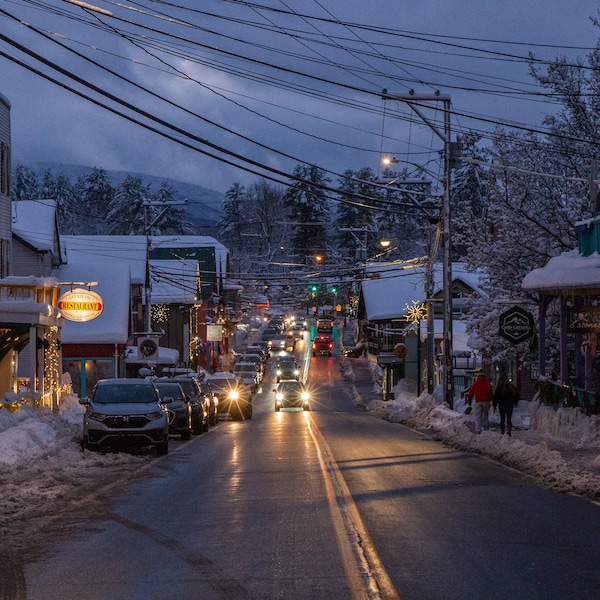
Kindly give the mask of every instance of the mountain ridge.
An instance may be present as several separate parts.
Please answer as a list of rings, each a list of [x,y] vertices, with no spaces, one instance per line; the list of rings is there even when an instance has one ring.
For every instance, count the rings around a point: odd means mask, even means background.
[[[93,170],[98,168],[104,170],[111,184],[117,188],[127,176],[138,177],[145,185],[149,185],[153,190],[157,190],[164,181],[173,188],[174,201],[187,201],[186,210],[186,216],[190,222],[199,227],[215,227],[223,215],[223,204],[224,194],[197,184],[193,184],[165,177],[160,177],[142,173],[104,169],[103,167],[91,167],[84,165],[76,165],[63,163],[37,162],[25,166],[35,173],[40,180],[49,169],[56,176],[61,174],[74,181],[78,178],[88,176]]]

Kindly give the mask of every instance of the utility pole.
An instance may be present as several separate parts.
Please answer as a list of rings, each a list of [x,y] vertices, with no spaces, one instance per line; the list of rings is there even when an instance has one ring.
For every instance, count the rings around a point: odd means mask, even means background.
[[[389,99],[405,102],[442,141],[444,145],[444,190],[442,208],[443,287],[443,376],[444,380],[443,391],[443,401],[453,408],[453,368],[452,345],[452,275],[451,230],[450,223],[451,217],[450,202],[451,168],[450,158],[451,150],[450,107],[451,99],[450,95],[437,92],[433,94],[417,94],[412,91],[407,94],[389,94],[385,88],[381,93],[384,100]],[[424,103],[432,102],[443,102],[444,122],[443,131],[423,113],[421,109]]]
[[[151,333],[151,289],[150,266],[151,234],[150,234],[152,227],[163,217],[165,213],[171,206],[182,205],[186,205],[187,201],[172,201],[168,202],[154,201],[146,201],[143,203],[144,211],[144,231],[146,238],[145,273],[145,288],[144,292],[145,306],[145,325],[147,333]],[[161,208],[157,215],[150,222],[150,215],[149,210],[152,206]]]

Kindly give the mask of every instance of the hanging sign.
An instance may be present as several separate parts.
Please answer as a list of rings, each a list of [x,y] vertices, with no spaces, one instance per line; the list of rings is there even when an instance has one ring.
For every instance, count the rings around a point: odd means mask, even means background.
[[[222,341],[223,335],[223,329],[221,325],[217,324],[209,324],[205,327],[207,327],[207,341],[213,341],[218,342]]]
[[[58,301],[57,307],[64,318],[71,321],[82,322],[90,321],[96,318],[102,313],[103,307],[103,301],[100,295],[94,292],[80,288],[76,288],[61,295]]]
[[[527,340],[534,334],[534,320],[532,314],[525,310],[519,307],[513,307],[500,315],[499,320],[499,335],[506,339],[514,344],[518,344]]]
[[[596,306],[573,306],[567,308],[567,330],[571,333],[600,333],[600,307]]]

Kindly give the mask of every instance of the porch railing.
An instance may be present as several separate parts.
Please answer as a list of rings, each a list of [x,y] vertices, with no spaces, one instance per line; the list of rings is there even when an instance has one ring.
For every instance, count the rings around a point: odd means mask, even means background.
[[[595,392],[560,383],[552,380],[541,379],[538,381],[541,399],[544,405],[553,407],[555,409],[566,407],[571,408],[581,408],[586,415],[596,414],[600,414],[600,392]]]

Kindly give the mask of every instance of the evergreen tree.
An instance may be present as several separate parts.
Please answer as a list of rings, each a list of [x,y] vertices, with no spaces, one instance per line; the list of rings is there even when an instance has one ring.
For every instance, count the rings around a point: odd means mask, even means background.
[[[22,165],[17,165],[14,173],[11,198],[16,201],[21,200],[25,200],[40,199],[40,186],[36,175],[32,170]]]
[[[162,207],[153,207],[152,214],[155,215],[163,213],[161,217],[152,230],[152,235],[193,235],[193,230],[192,225],[186,220],[186,209],[184,205],[176,205],[168,207],[164,213]],[[157,192],[153,194],[151,198],[153,202],[167,204],[175,201],[174,192],[173,187],[163,180]]]
[[[107,228],[106,223],[110,227],[111,223],[108,219],[108,212],[112,202],[115,191],[113,187],[108,179],[106,171],[95,167],[92,172],[88,177],[84,178],[84,188],[81,200],[82,205],[77,212],[84,212],[85,217],[81,222],[79,234],[96,234],[107,233]]]
[[[293,174],[294,178],[284,196],[284,201],[290,212],[290,217],[296,224],[292,242],[296,252],[302,257],[306,258],[328,248],[328,223],[330,208],[323,187],[327,185],[330,181],[323,170],[314,166],[298,164],[295,168]]]
[[[375,200],[379,193],[378,187],[372,184],[376,181],[376,176],[370,167],[366,167],[356,172],[349,170],[345,171],[342,178],[338,181],[338,193],[341,201],[337,204],[337,229],[336,242],[342,255],[348,258],[351,262],[358,259],[363,260],[376,254],[378,250],[374,242],[376,236],[378,219],[381,215],[374,210],[373,205],[368,199]],[[365,233],[358,231],[344,231],[344,229],[365,229]]]
[[[60,233],[65,234],[75,234],[80,217],[76,212],[80,197],[78,193],[67,176],[60,174],[54,181],[54,188],[52,197],[57,201],[57,215]]]
[[[221,240],[240,249],[242,248],[242,236],[244,208],[246,201],[246,194],[244,186],[235,183],[226,191],[223,203],[223,209],[224,215],[218,224]]]
[[[117,189],[109,205],[107,217],[108,233],[114,235],[145,234],[145,210],[144,203],[149,201],[150,194],[149,187],[143,184],[141,178],[134,176],[128,175]],[[155,234],[149,230],[149,233]],[[149,223],[151,219],[149,215]]]

